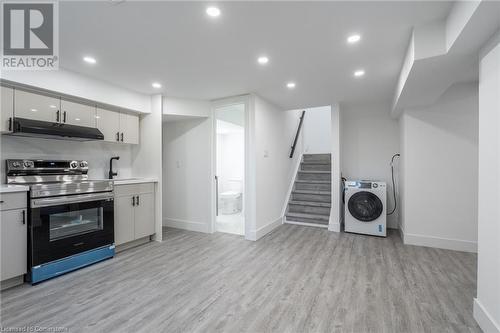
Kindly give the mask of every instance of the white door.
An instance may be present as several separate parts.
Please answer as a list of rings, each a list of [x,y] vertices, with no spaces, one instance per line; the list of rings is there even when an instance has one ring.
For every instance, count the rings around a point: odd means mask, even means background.
[[[155,234],[155,225],[154,202],[154,197],[153,193],[144,193],[136,196],[135,217],[135,239],[137,239],[148,236]]]
[[[115,198],[115,217],[114,226],[115,244],[118,245],[134,240],[134,207],[131,202],[136,198],[132,196],[122,196]]]
[[[27,270],[27,235],[26,210],[10,210],[0,212],[1,220],[0,218],[1,258],[1,280],[5,280],[25,274]]]
[[[120,113],[120,142],[132,144],[139,144],[139,116],[131,114],[124,113]]]
[[[98,129],[103,133],[104,137],[104,141],[114,142],[118,142],[120,129],[119,125],[120,117],[120,113],[118,112],[97,108],[96,117],[96,124]]]
[[[1,102],[1,115],[0,132],[3,133],[11,131],[9,127],[9,123],[13,117],[14,97],[14,92],[12,88],[5,87],[1,86],[1,96],[0,100]]]
[[[62,122],[68,124],[80,126],[91,127],[96,128],[96,110],[95,106],[91,106],[72,102],[63,100],[61,100]]]
[[[19,90],[16,89],[14,93],[14,107],[15,105],[14,113],[15,117],[31,119],[50,122],[61,122],[60,103],[60,99],[56,98],[32,93]]]

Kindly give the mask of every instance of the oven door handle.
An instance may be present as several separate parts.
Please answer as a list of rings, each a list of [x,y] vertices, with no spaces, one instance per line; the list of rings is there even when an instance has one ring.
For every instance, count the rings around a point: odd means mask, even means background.
[[[31,200],[31,208],[35,208],[52,206],[68,204],[75,203],[96,201],[114,199],[114,193],[112,192],[105,193],[76,195],[57,197],[34,199]]]

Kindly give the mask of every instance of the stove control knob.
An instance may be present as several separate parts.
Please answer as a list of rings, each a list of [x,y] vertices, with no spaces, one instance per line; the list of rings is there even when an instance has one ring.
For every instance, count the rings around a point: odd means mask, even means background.
[[[31,161],[24,161],[23,164],[25,168],[33,167],[33,162]]]
[[[85,161],[81,161],[80,163],[80,167],[83,168],[87,167],[88,165],[89,164]]]
[[[12,167],[17,168],[21,167],[21,164],[19,162],[15,161],[13,162],[12,163]]]
[[[73,169],[78,167],[78,163],[76,161],[72,161],[70,164],[70,167]]]

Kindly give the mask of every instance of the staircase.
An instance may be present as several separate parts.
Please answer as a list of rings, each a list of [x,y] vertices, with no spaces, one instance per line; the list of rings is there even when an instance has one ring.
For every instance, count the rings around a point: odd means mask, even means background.
[[[286,214],[286,223],[306,225],[320,227],[328,227],[331,207],[331,154],[304,154],[301,163],[292,191]]]

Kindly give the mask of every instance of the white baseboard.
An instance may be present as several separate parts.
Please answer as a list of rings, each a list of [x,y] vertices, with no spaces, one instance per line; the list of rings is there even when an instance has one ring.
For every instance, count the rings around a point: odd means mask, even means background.
[[[486,310],[477,298],[474,298],[473,309],[473,316],[476,321],[479,325],[483,332],[490,333],[500,333],[500,324],[496,323],[490,314]]]
[[[274,221],[267,224],[266,225],[255,230],[250,231],[250,234],[245,237],[247,240],[256,241],[272,231],[273,230],[283,224],[283,217],[280,217]]]
[[[400,232],[402,237],[403,243],[406,245],[412,245],[429,247],[445,249],[459,251],[477,253],[477,242],[455,239],[430,236],[414,234],[406,233],[404,229],[400,228]]]
[[[196,222],[177,219],[168,218],[164,218],[163,221],[163,226],[171,227],[181,229],[192,231],[207,233],[209,233],[209,223]]]

